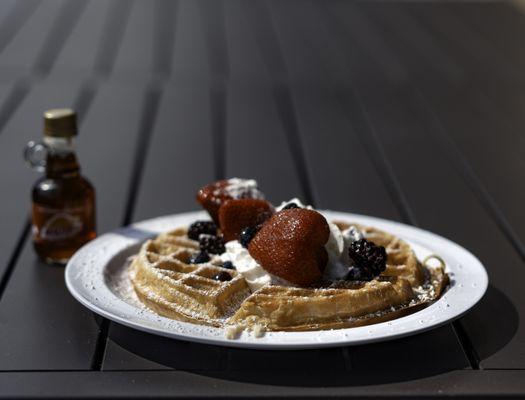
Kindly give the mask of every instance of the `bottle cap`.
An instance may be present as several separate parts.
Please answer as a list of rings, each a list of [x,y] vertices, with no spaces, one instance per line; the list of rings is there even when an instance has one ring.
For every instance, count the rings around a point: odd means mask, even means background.
[[[76,117],[75,111],[67,108],[61,109],[52,109],[44,112],[44,135],[54,137],[63,137],[65,138],[74,136],[77,134]]]

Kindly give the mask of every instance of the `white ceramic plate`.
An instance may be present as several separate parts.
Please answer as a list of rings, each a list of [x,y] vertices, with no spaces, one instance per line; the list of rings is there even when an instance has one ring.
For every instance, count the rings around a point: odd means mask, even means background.
[[[422,259],[429,254],[438,254],[445,260],[451,279],[451,286],[437,302],[418,312],[392,321],[361,327],[334,330],[305,332],[269,332],[259,339],[244,331],[239,338],[232,340],[226,339],[223,329],[192,324],[169,319],[158,315],[141,305],[135,297],[125,270],[126,258],[136,253],[144,240],[161,232],[180,226],[187,225],[198,219],[207,219],[205,212],[193,212],[151,219],[102,235],[79,250],[68,263],[65,273],[67,287],[73,296],[85,306],[98,314],[124,325],[147,332],[177,339],[225,346],[264,349],[296,349],[330,347],[361,344],[388,340],[417,333],[437,327],[460,317],[481,299],[488,286],[488,278],[484,268],[478,259],[464,248],[445,238],[417,228],[399,223],[371,217],[331,211],[321,211],[327,218],[370,225],[397,235],[407,241],[413,248],[418,258]]]

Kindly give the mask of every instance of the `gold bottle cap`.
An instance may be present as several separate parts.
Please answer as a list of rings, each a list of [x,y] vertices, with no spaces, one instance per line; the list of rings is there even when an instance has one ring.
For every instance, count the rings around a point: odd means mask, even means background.
[[[52,109],[44,112],[44,135],[54,137],[71,137],[77,135],[76,116],[74,110],[66,108],[61,109]]]

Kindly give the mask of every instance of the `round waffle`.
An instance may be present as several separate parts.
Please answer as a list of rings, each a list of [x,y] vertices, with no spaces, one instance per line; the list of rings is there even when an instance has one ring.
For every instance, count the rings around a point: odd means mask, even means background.
[[[186,229],[177,229],[171,232],[162,234],[153,240],[149,240],[141,246],[140,251],[131,264],[130,277],[138,298],[146,305],[159,314],[174,319],[190,322],[215,326],[222,326],[226,320],[237,310],[243,300],[251,294],[243,277],[234,270],[228,270],[210,263],[194,264],[188,264],[189,257],[198,249],[198,243],[188,238],[186,234]],[[219,281],[212,278],[222,271],[227,271],[233,278],[229,281]]]
[[[416,311],[438,298],[449,281],[443,267],[428,268],[419,263],[409,245],[397,237],[374,228],[357,225],[367,239],[387,249],[387,268],[379,277],[369,282],[343,281],[324,286],[305,288],[278,286],[266,286],[251,293],[243,277],[234,270],[225,269],[211,262],[199,264],[188,264],[189,257],[198,249],[198,243],[188,238],[185,229],[181,228],[161,235],[145,243],[131,265],[131,279],[136,292],[141,301],[159,314],[174,319],[215,326],[235,326],[256,330],[261,327],[270,331],[298,331],[331,329],[365,325],[389,320]],[[212,279],[219,271],[227,271],[233,279],[225,282]],[[342,230],[350,224],[337,223]]]

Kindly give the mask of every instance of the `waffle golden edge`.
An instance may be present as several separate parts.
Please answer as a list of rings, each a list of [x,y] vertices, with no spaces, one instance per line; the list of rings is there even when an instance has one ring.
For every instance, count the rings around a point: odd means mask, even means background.
[[[446,288],[449,280],[444,263],[439,256],[433,256],[440,265],[430,267],[427,260],[419,261],[408,244],[396,236],[372,227],[338,221],[328,221],[318,212],[294,198],[275,207],[265,200],[255,181],[234,178],[208,184],[197,193],[197,201],[210,213],[211,221],[196,221],[188,227],[178,227],[144,243],[130,265],[130,278],[135,292],[142,303],[160,315],[173,319],[198,324],[225,328],[226,337],[234,339],[243,330],[253,331],[254,336],[261,336],[266,331],[309,331],[355,327],[387,321],[418,311],[438,299]]]

